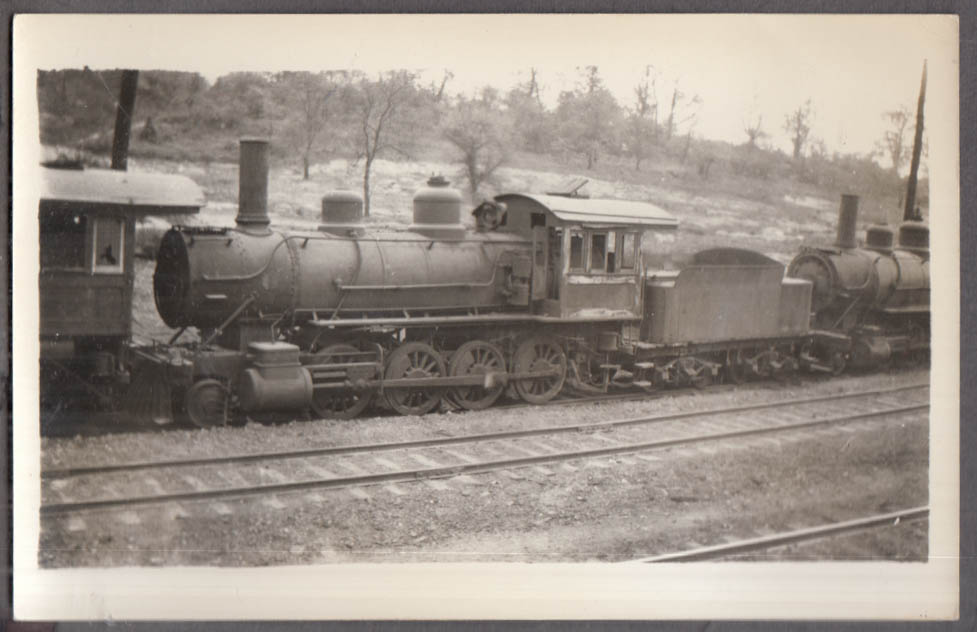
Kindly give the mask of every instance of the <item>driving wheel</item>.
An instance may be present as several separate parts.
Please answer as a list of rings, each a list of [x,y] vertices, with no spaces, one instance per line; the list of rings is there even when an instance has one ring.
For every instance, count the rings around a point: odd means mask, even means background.
[[[321,388],[314,391],[311,404],[312,409],[320,418],[329,419],[352,419],[362,413],[372,403],[373,397],[372,392],[350,390],[342,391]],[[346,361],[344,355],[360,353],[358,349],[352,345],[339,343],[327,346],[316,353],[315,362],[319,364],[342,363]],[[351,381],[362,376],[354,375],[348,375]]]
[[[533,336],[523,341],[517,348],[513,363],[513,372],[518,373],[548,371],[550,375],[517,380],[515,384],[516,391],[523,400],[532,404],[542,404],[548,402],[560,392],[566,379],[567,357],[559,341],[549,336]]]
[[[443,377],[445,373],[444,363],[437,351],[429,345],[417,341],[401,345],[390,354],[384,375],[384,381],[405,378],[428,378]],[[440,403],[444,388],[434,387],[392,387],[385,384],[384,389],[386,401],[395,411],[403,415],[423,415],[437,408]]]
[[[449,372],[450,376],[488,375],[494,373],[502,374],[506,372],[504,355],[498,347],[488,342],[475,340],[465,343],[453,354],[449,363]],[[503,392],[505,387],[499,380],[495,385],[487,388],[483,385],[463,386],[452,388],[451,399],[461,407],[470,410],[480,410],[491,406]]]

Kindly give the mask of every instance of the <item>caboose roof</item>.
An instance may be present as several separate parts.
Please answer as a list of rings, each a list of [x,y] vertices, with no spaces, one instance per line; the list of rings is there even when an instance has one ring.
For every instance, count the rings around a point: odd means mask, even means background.
[[[189,178],[180,175],[139,173],[99,169],[85,169],[81,170],[42,168],[41,197],[42,201],[122,206],[127,212],[142,213],[196,213],[205,203],[205,198],[199,186]]]
[[[581,198],[555,195],[533,194],[504,194],[496,197],[497,201],[506,202],[517,200],[525,200],[534,203],[550,213],[562,222],[602,225],[620,225],[641,226],[647,228],[677,228],[678,220],[668,212],[656,205],[644,202],[602,199]]]

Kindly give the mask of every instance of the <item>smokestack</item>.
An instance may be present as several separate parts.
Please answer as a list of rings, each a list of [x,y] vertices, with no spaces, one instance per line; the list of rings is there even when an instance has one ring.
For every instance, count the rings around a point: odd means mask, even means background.
[[[857,248],[856,237],[856,227],[858,211],[858,204],[859,200],[858,196],[850,194],[842,194],[840,207],[836,245],[838,248],[849,249]]]
[[[235,222],[243,229],[263,229],[270,223],[267,206],[268,172],[268,141],[264,139],[240,139],[239,182],[239,210]]]

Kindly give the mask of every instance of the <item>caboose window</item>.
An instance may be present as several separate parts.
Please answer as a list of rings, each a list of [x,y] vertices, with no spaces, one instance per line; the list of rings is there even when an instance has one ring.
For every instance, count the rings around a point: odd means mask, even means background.
[[[605,267],[607,235],[604,233],[593,233],[591,236],[591,253],[589,271],[604,271]]]
[[[584,239],[583,234],[577,231],[571,231],[570,240],[570,269],[584,269],[583,254]]]
[[[94,220],[93,259],[93,270],[97,273],[108,273],[121,272],[123,268],[124,238],[124,223],[120,218],[100,217]]]
[[[40,221],[40,263],[42,268],[79,269],[85,269],[85,244],[87,225],[86,217],[80,214],[66,213],[53,213],[49,212],[41,214]]]
[[[620,265],[620,269],[634,269],[636,260],[636,234],[629,232],[621,235],[621,245],[619,249]]]

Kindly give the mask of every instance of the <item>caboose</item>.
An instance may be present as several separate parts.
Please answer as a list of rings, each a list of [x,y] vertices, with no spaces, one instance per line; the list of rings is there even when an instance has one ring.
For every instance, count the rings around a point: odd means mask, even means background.
[[[41,192],[39,205],[41,402],[44,409],[56,410],[93,403],[103,406],[113,405],[128,379],[128,355],[131,332],[134,272],[135,226],[138,219],[150,215],[195,214],[204,203],[202,191],[192,180],[182,176],[77,168],[45,168],[41,170]]]

